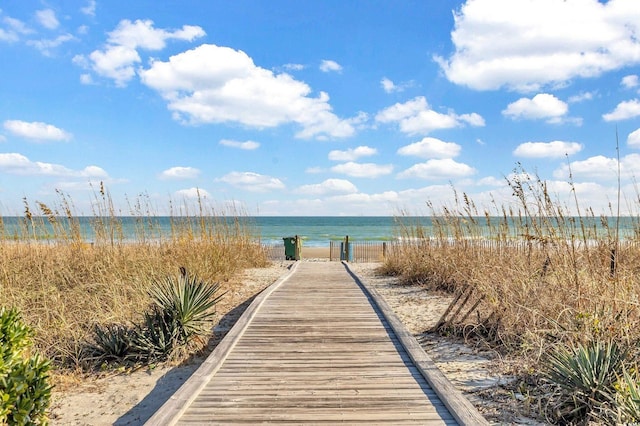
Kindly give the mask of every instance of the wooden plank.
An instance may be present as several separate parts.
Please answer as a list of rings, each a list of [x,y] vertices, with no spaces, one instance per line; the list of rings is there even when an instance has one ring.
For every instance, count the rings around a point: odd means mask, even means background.
[[[202,367],[146,424],[217,424],[292,423],[456,424],[450,405],[440,399],[440,394],[423,375],[424,368],[414,364],[416,358],[405,350],[403,339],[362,285],[349,275],[346,267],[337,263],[302,262],[287,276],[259,296],[223,340],[224,348],[207,359],[208,367]]]

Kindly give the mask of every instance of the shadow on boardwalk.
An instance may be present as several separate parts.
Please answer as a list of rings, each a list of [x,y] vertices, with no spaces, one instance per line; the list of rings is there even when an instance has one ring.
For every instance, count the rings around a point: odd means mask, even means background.
[[[254,295],[224,315],[214,329],[215,333],[210,340],[205,354],[201,354],[205,358],[190,358],[183,363],[167,372],[157,383],[151,392],[142,400],[114,422],[114,426],[123,426],[142,425],[177,391],[182,384],[188,380],[206,357],[220,342],[225,336],[229,330],[251,304],[257,295]]]

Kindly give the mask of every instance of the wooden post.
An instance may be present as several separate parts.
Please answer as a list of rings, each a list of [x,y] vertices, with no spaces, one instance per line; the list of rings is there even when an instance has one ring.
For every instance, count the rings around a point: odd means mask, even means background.
[[[350,258],[349,241],[349,237],[348,234],[345,238],[345,260],[348,262]]]
[[[386,259],[387,250],[387,246],[386,242],[383,242],[382,247],[382,251],[383,259]]]
[[[296,235],[295,238],[295,260],[297,261],[301,259],[301,238]]]

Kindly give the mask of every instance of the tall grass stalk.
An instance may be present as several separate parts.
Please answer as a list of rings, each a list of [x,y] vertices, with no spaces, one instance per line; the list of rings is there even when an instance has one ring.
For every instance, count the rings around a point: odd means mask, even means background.
[[[591,208],[581,208],[576,197],[574,203],[580,214],[570,213],[570,209],[552,197],[545,182],[518,169],[509,183],[517,203],[505,205],[494,204],[481,211],[466,194],[454,196],[453,205],[436,207],[430,204],[432,228],[428,229],[410,223],[399,227],[403,243],[391,251],[383,266],[383,271],[401,276],[404,280],[458,293],[470,286],[482,301],[462,324],[450,324],[460,330],[473,330],[490,344],[508,353],[526,354],[536,360],[551,345],[560,342],[575,344],[601,339],[608,339],[627,344],[640,341],[640,248],[637,228],[617,249],[615,278],[610,273],[611,248],[618,236],[607,217],[595,215]]]
[[[152,302],[148,293],[152,284],[175,274],[181,267],[205,281],[221,283],[223,292],[227,282],[243,268],[266,265],[266,259],[251,227],[239,211],[216,211],[201,200],[195,217],[170,216],[172,232],[162,236],[157,225],[159,217],[154,216],[148,197],[142,196],[131,204],[129,212],[116,211],[108,191],[101,185],[94,198],[93,216],[88,219],[89,229],[81,227],[71,199],[60,192],[60,204],[52,207],[39,202],[34,205],[24,199],[25,213],[18,228],[7,229],[7,220],[0,221],[0,305],[18,308],[24,315],[24,321],[33,328],[36,350],[53,360],[56,369],[81,366],[83,357],[83,342],[88,341],[96,326],[138,323],[144,320],[143,315]],[[137,228],[133,239],[124,235],[121,216],[128,213],[134,216]]]

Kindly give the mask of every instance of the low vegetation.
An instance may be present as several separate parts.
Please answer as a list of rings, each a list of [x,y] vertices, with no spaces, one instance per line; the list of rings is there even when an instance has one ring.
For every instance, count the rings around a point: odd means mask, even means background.
[[[403,281],[451,293],[454,301],[433,331],[455,334],[492,348],[505,356],[515,356],[526,361],[519,373],[538,386],[540,399],[526,402],[539,407],[540,415],[558,423],[595,421],[605,423],[637,422],[640,405],[638,394],[640,384],[637,363],[640,350],[640,251],[638,222],[633,218],[625,218],[628,233],[620,235],[616,211],[607,216],[596,216],[590,209],[582,210],[576,198],[572,209],[552,199],[544,182],[519,169],[510,183],[516,203],[505,206],[494,205],[481,212],[466,194],[457,194],[452,206],[432,207],[431,226],[411,222],[411,217],[400,218],[400,232],[404,243],[393,248],[382,267],[383,272],[400,276]]]
[[[96,369],[183,357],[206,346],[208,337],[202,327],[215,311],[215,305],[223,294],[226,283],[243,268],[266,265],[266,259],[251,227],[237,211],[217,211],[205,206],[201,199],[194,208],[180,206],[178,215],[172,211],[168,217],[157,216],[150,207],[151,202],[143,196],[133,204],[127,212],[115,211],[108,193],[102,188],[96,193],[91,216],[79,217],[69,197],[60,192],[57,206],[24,200],[25,211],[22,217],[0,221],[0,306],[15,308],[23,314],[23,320],[33,332],[34,351],[51,361],[53,376],[90,372]]]

